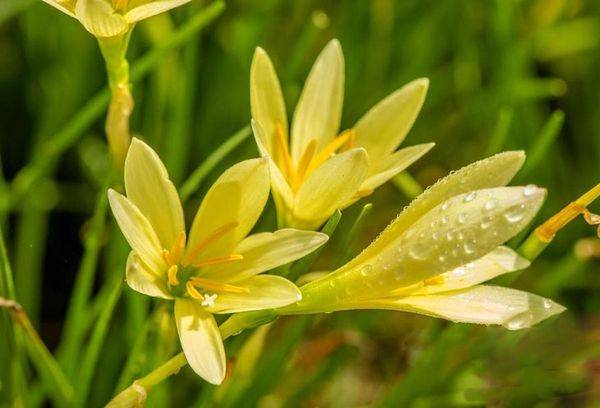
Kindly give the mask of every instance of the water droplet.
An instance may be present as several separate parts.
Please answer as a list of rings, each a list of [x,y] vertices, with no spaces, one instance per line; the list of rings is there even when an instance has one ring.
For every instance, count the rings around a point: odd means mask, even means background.
[[[543,301],[543,305],[544,309],[550,309],[552,306],[552,301],[551,301],[548,299],[544,299]]]
[[[435,241],[438,241],[440,239],[441,235],[439,231],[435,231],[432,235],[432,239]]]
[[[483,218],[481,222],[480,227],[485,230],[491,226],[493,220],[492,217],[488,216],[487,216]]]
[[[441,220],[442,224],[447,224],[449,220],[448,216],[443,216]]]
[[[464,276],[466,274],[466,270],[465,268],[461,266],[454,269],[453,274],[457,276]]]
[[[468,202],[473,201],[476,197],[477,193],[474,191],[472,191],[468,193],[464,196],[464,202]]]
[[[455,258],[459,256],[459,251],[456,249],[452,249],[451,253],[454,258],[455,256]]]
[[[444,202],[441,207],[441,209],[445,211],[446,210],[451,206],[451,201],[447,200],[449,201]]]
[[[496,207],[496,200],[492,199],[487,201],[486,202],[484,205],[484,209],[487,211],[489,211]]]
[[[465,254],[471,254],[475,252],[475,246],[473,242],[465,242],[463,245],[463,247]]]
[[[334,288],[336,285],[334,281],[332,280],[329,282],[329,286],[332,288]]]
[[[418,260],[422,260],[426,258],[427,254],[427,247],[421,244],[416,244],[411,247],[409,251],[409,254],[413,259]]]
[[[363,266],[360,271],[361,275],[366,277],[367,276],[368,276],[373,269],[373,266],[369,264],[367,264]]]
[[[446,233],[446,238],[449,242],[450,241],[454,240],[455,236],[455,233],[451,230]]]
[[[463,232],[458,232],[457,236],[457,240],[461,241],[464,240],[464,236]]]
[[[534,185],[530,184],[530,185],[525,186],[523,190],[523,195],[526,197],[528,197],[532,195],[537,191],[537,187]]]
[[[515,223],[520,221],[524,218],[525,214],[523,205],[510,209],[504,213],[504,216],[507,221],[511,223]]]
[[[465,213],[460,213],[457,218],[458,222],[462,224],[466,222],[467,218],[467,214]]]
[[[439,255],[438,258],[439,262],[443,263],[444,262],[446,261],[446,256],[444,255]]]

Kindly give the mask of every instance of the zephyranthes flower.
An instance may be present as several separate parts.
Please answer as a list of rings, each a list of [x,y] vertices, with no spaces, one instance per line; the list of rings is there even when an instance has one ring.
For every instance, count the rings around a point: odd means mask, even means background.
[[[523,187],[505,187],[523,163],[525,155],[521,152],[506,152],[467,166],[441,180],[413,201],[383,232],[379,237],[360,254],[346,265],[326,276],[302,287],[303,298],[298,304],[284,308],[287,312],[298,313],[355,309],[388,309],[420,313],[460,322],[503,325],[511,330],[528,327],[552,315],[562,312],[564,308],[550,300],[529,293],[502,287],[480,284],[497,276],[527,267],[530,263],[510,248],[501,245],[527,226],[540,208],[545,196],[545,190],[532,185]]]
[[[282,277],[259,274],[302,257],[326,242],[327,236],[323,233],[285,229],[272,233],[259,233],[246,237],[258,219],[268,199],[270,181],[267,161],[263,159],[248,160],[232,166],[215,182],[204,198],[193,222],[187,239],[183,211],[177,192],[157,154],[139,139],[133,139],[125,161],[125,179],[126,197],[113,190],[108,193],[113,214],[132,249],[127,262],[126,279],[131,288],[146,295],[175,300],[174,312],[182,348],[191,367],[207,381],[217,384],[223,380],[225,372],[225,355],[219,331],[212,313],[231,313],[280,307],[300,300],[300,293],[296,286]]]
[[[79,21],[90,33],[99,38],[113,37],[124,34],[136,23],[184,4],[192,0],[160,0],[156,1],[150,0],[42,0],[47,3]]]
[[[410,130],[423,104],[428,86],[428,79],[417,79],[393,93],[373,107],[350,129],[338,134],[342,112],[344,88],[344,64],[342,51],[338,40],[333,40],[323,50],[313,66],[296,107],[289,137],[286,108],[277,76],[268,55],[260,47],[256,50],[251,69],[251,106],[256,140],[262,155],[270,157],[273,191],[281,224],[314,230],[338,209],[344,208],[366,195],[417,160],[432,147],[433,143],[418,145],[395,151]]]

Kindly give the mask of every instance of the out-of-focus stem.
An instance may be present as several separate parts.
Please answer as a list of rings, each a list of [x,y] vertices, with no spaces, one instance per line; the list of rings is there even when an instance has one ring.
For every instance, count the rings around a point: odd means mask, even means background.
[[[99,39],[99,43],[102,54],[105,60],[111,94],[105,125],[105,130],[111,154],[117,168],[121,168],[124,162],[125,158],[131,139],[129,124],[130,117],[132,113],[134,105],[134,101],[131,92],[129,73],[129,64],[126,58],[126,53],[131,32],[121,36],[113,37],[105,39]]]
[[[578,216],[587,212],[587,207],[596,199],[600,196],[600,182],[574,201],[570,203],[561,210],[535,229],[521,245],[517,251],[528,260],[533,261],[546,247],[553,239],[556,233]]]

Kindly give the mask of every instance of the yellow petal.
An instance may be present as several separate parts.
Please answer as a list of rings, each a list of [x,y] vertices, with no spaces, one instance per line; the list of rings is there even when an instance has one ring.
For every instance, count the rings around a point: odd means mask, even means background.
[[[323,50],[312,67],[295,110],[292,124],[291,153],[295,164],[298,163],[310,141],[314,139],[317,143],[316,148],[317,152],[327,145],[338,133],[343,105],[344,83],[344,61],[340,43],[336,40],[332,40]]]
[[[48,4],[66,14],[72,17],[76,18],[76,17],[72,10],[67,7],[60,2],[56,0],[41,0]]]
[[[396,239],[411,225],[431,209],[453,196],[475,190],[507,185],[522,165],[525,159],[525,154],[521,151],[511,151],[498,154],[468,165],[440,180],[415,199],[364,251],[342,268],[342,270],[353,268],[365,262],[370,258],[375,256]]]
[[[161,243],[163,248],[170,249],[185,229],[183,212],[177,191],[173,184],[170,180],[166,169],[158,156],[148,145],[136,138],[133,138],[125,162],[124,176],[127,196],[151,223]]]
[[[206,308],[206,310],[215,313],[234,313],[257,310],[276,308],[291,304],[301,299],[301,295],[299,290],[293,283],[282,277],[271,275],[258,275],[235,283],[235,286],[246,289],[246,293],[219,293],[214,301],[214,305]]]
[[[226,370],[226,360],[224,348],[220,333],[214,318],[211,314],[207,312],[194,300],[178,298],[175,302],[174,315],[183,351],[190,366],[198,375],[210,383],[218,385],[223,381]]]
[[[224,264],[206,268],[202,273],[202,277],[227,282],[236,282],[299,259],[310,253],[328,241],[328,236],[323,233],[290,229],[283,229],[272,233],[260,233],[249,236],[245,239],[235,248],[234,252],[243,256],[242,260],[229,264]]]
[[[131,201],[122,195],[111,189],[108,192],[109,201],[113,214],[123,234],[131,247],[145,264],[153,271],[158,273],[166,271],[166,266],[162,256],[162,247],[158,238],[149,221]]]
[[[270,187],[269,170],[267,160],[261,158],[248,160],[239,163],[226,170],[213,185],[205,196],[194,220],[191,230],[188,248],[194,248],[220,227],[233,223],[237,225],[233,230],[211,245],[204,253],[205,257],[217,256],[230,254],[232,249],[248,234],[258,219],[267,201]]]
[[[123,16],[116,13],[109,2],[104,0],[78,0],[76,4],[75,13],[76,17],[90,33],[99,38],[110,37],[123,34],[129,29],[129,25]]]
[[[127,21],[131,24],[149,18],[167,11],[185,4],[192,0],[164,0],[162,1],[152,1],[146,4],[141,5],[132,9],[128,12],[124,16]]]
[[[404,139],[410,130],[418,115],[424,102],[430,80],[422,78],[413,81],[396,91],[381,101],[365,114],[357,123],[354,128],[356,135],[356,145],[364,147],[370,156],[377,160],[384,157],[393,152]]]
[[[485,282],[503,274],[527,268],[530,262],[520,256],[513,250],[504,246],[500,246],[482,257],[476,260],[432,278],[430,282],[427,282],[411,293],[411,295],[421,295],[452,291],[467,288]]]
[[[415,296],[393,299],[382,299],[365,303],[359,308],[371,308],[397,310],[418,313],[442,318],[456,322],[484,324],[502,325],[510,330],[516,330],[530,327],[556,314],[563,312],[565,308],[549,299],[525,292],[503,287],[479,285],[472,288],[440,294]]]
[[[368,167],[368,159],[365,150],[361,148],[355,148],[332,157],[315,170],[302,185],[297,194],[294,209],[294,214],[298,219],[299,227],[306,229],[315,229],[331,216],[335,210],[341,208],[343,204],[355,196],[367,173]]]
[[[276,156],[276,152],[272,145],[273,135],[278,131],[284,132],[284,138],[287,142],[288,123],[285,105],[279,81],[274,68],[267,54],[262,48],[258,47],[255,51],[250,72],[250,93],[252,118],[260,124],[264,133],[261,134],[263,144],[271,154]]]
[[[501,187],[463,194],[452,198],[431,210],[417,221],[397,239],[393,241],[374,258],[349,270],[344,268],[333,273],[321,280],[310,283],[303,288],[304,302],[312,296],[319,299],[318,303],[359,299],[365,299],[386,296],[401,288],[409,287],[480,258],[511,238],[527,225],[539,209],[545,196],[545,190],[529,186],[527,187]]]
[[[165,278],[164,273],[158,273],[148,268],[142,261],[136,253],[132,251],[127,259],[126,274],[126,281],[131,288],[136,291],[149,296],[167,299],[172,299],[172,297],[168,290]]]
[[[397,174],[404,170],[424,155],[436,144],[433,143],[427,143],[404,148],[381,160],[377,160],[370,156],[370,175],[361,185],[360,190],[373,190],[386,182]]]

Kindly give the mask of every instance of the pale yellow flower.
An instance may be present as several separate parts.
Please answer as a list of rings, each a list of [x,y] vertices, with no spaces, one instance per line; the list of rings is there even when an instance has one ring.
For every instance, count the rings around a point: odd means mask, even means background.
[[[267,161],[263,159],[248,160],[237,164],[225,171],[206,194],[196,215],[187,239],[182,207],[177,192],[157,154],[146,144],[134,138],[129,149],[125,162],[125,179],[126,197],[111,189],[108,193],[112,211],[125,237],[133,249],[127,261],[126,280],[132,289],[150,296],[175,300],[174,313],[182,348],[190,365],[198,374],[211,383],[218,384],[224,379],[226,362],[222,341],[212,313],[231,313],[280,307],[298,301],[301,296],[297,286],[280,276],[258,274],[303,257],[327,241],[327,236],[323,233],[285,229],[270,233],[259,233],[247,236],[258,219],[268,199],[270,181]]]
[[[325,48],[314,63],[296,107],[289,137],[286,109],[279,82],[272,63],[264,50],[257,48],[252,62],[250,83],[251,107],[256,141],[262,155],[270,158],[273,192],[281,224],[309,229],[315,229],[331,216],[335,210],[344,208],[370,193],[426,153],[434,144],[429,143],[396,150],[411,128],[423,104],[428,86],[428,79],[415,80],[385,98],[364,115],[352,128],[339,134],[344,92],[344,64],[341,46],[337,40],[333,40]]]
[[[383,232],[380,236],[359,255],[341,268],[302,287],[303,299],[295,305],[284,308],[282,312],[299,313],[355,309],[388,309],[412,312],[444,318],[457,322],[503,325],[509,329],[519,329],[528,327],[552,315],[562,312],[565,308],[552,301],[526,292],[481,283],[497,276],[527,267],[530,263],[511,249],[501,245],[528,225],[541,206],[545,196],[545,190],[532,185],[521,187],[504,187],[512,178],[524,161],[523,152],[506,152],[467,166],[441,180],[413,201]]]
[[[125,34],[135,23],[151,17],[187,3],[191,0],[68,0],[42,0],[70,16],[77,19],[90,33],[99,38],[112,37]]]

